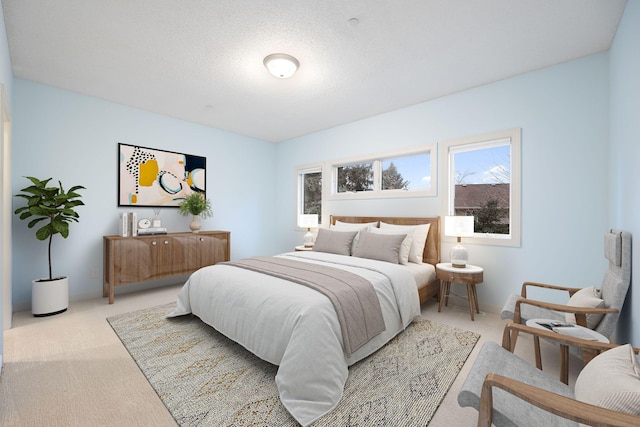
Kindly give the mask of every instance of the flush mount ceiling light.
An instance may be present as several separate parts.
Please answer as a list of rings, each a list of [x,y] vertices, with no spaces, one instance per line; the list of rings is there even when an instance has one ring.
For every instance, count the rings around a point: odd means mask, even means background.
[[[298,60],[292,56],[287,54],[277,53],[275,54],[271,54],[264,58],[263,63],[270,73],[275,77],[284,79],[292,76],[296,72],[300,65]]]

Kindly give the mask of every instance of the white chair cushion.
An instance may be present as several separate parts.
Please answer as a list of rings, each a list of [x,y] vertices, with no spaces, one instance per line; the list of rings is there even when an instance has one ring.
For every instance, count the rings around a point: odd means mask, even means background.
[[[582,289],[574,294],[566,305],[571,306],[593,308],[597,308],[604,307],[604,302],[600,297],[600,292],[595,286]],[[597,314],[588,314],[586,317],[588,329],[595,329],[605,313],[599,313]],[[576,324],[576,319],[574,313],[566,313],[565,318],[566,322]]]
[[[640,415],[640,367],[631,346],[627,344],[603,352],[586,365],[580,373],[575,383],[575,396],[577,400],[620,412],[623,412]]]

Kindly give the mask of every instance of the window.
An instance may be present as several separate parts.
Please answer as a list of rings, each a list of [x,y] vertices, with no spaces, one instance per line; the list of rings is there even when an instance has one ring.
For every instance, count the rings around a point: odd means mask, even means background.
[[[367,163],[361,163],[338,166],[336,167],[337,181],[337,193],[352,193],[366,191],[373,191],[373,177],[374,173],[373,168],[373,163],[369,162]]]
[[[401,190],[405,191],[424,190],[430,190],[431,186],[431,168],[430,153],[422,153],[413,155],[400,157],[396,157],[382,160],[382,166],[381,187],[382,191]]]
[[[335,199],[358,198],[415,197],[435,196],[436,192],[436,180],[432,173],[436,168],[435,146],[429,146],[415,149],[385,153],[368,157],[335,162],[331,165],[332,179],[331,198]]]
[[[297,215],[304,214],[318,214],[319,221],[322,217],[322,166],[314,166],[297,170],[298,184],[298,204]]]
[[[520,128],[487,135],[448,142],[443,144],[446,161],[447,180],[444,201],[446,215],[469,215],[475,217],[475,236],[471,241],[509,246],[520,246]]]

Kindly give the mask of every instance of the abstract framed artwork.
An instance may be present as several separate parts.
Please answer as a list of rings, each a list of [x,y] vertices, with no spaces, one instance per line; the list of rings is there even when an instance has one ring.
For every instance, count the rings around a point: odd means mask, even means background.
[[[176,152],[118,143],[118,206],[157,207],[177,207],[184,197],[195,192],[200,192],[206,197],[206,157],[198,156]]]

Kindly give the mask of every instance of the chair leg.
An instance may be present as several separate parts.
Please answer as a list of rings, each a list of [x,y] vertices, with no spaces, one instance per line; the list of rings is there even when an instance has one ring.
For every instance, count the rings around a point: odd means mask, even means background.
[[[535,353],[536,367],[541,370],[543,369],[542,366],[541,356],[540,349],[540,341],[538,336],[534,336],[534,345]]]
[[[569,353],[569,349],[567,345],[560,345],[560,379],[563,383],[568,385],[568,375]]]
[[[517,340],[519,332],[520,331],[515,330],[510,332],[510,343],[511,345],[509,351],[513,353],[515,350]]]

